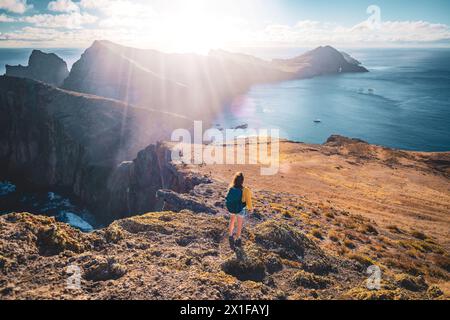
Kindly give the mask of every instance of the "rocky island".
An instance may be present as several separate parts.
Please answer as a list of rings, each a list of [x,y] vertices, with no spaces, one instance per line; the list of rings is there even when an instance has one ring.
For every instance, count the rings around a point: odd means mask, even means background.
[[[348,53],[341,52],[330,46],[322,46],[291,59],[281,60],[274,60],[273,63],[284,71],[294,73],[296,78],[306,78],[329,74],[344,73],[348,73],[369,72],[365,67],[361,66],[361,63],[353,58]]]

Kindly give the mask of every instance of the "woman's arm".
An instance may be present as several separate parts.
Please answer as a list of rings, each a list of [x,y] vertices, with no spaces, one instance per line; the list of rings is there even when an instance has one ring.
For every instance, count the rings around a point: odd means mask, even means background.
[[[244,201],[246,204],[247,209],[251,212],[252,211],[253,211],[252,197],[252,193],[250,189],[246,187],[244,190]]]

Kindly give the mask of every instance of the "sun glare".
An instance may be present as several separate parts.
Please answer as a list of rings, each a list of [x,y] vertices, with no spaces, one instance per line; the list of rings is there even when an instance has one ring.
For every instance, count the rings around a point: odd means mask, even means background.
[[[225,30],[218,24],[211,21],[206,21],[209,19],[205,19],[203,14],[193,13],[189,15],[177,17],[166,25],[165,31],[167,38],[170,42],[169,46],[175,51],[180,52],[191,52],[205,54],[211,49],[223,47],[225,43]]]
[[[163,11],[154,10],[150,5],[142,4],[137,4],[125,8],[119,5],[110,7],[108,14],[110,19],[110,25],[118,26],[122,22],[132,19],[132,23],[127,23],[128,26],[132,25],[131,30],[127,29],[128,32],[134,35],[133,44],[142,47],[157,47],[171,52],[207,54],[209,50],[217,48],[224,48],[227,42],[239,36],[237,30],[235,21],[228,17],[218,16],[211,4],[207,6],[205,1],[199,0],[195,1],[184,1],[165,5],[171,7]]]

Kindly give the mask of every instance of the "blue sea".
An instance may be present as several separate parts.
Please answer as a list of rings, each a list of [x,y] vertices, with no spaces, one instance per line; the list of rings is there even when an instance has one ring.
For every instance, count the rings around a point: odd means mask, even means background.
[[[358,74],[345,74],[317,77],[312,79],[289,81],[279,83],[253,86],[249,92],[235,99],[215,121],[217,125],[226,128],[247,124],[251,128],[276,128],[280,130],[280,135],[291,140],[312,143],[323,143],[332,133],[362,139],[372,143],[400,149],[423,151],[450,151],[450,49],[408,49],[348,49],[344,50],[362,63],[371,72]],[[281,58],[291,57],[302,52],[299,48],[283,52],[271,53]],[[322,121],[317,124],[314,120]],[[269,58],[270,54],[263,57]]]

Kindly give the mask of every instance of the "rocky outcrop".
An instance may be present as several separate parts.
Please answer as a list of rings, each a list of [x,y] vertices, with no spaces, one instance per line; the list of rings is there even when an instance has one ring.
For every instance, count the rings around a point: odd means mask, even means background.
[[[356,138],[350,138],[338,135],[331,135],[324,144],[326,154],[337,154],[343,156],[351,156],[356,162],[371,161],[382,163],[390,167],[395,167],[403,164],[410,167],[416,167],[418,171],[431,171],[436,174],[442,174],[447,177],[450,177],[450,152],[414,152],[370,144],[363,140]]]
[[[294,73],[296,78],[308,78],[322,75],[343,73],[368,72],[368,70],[359,64],[361,63],[346,53],[342,53],[330,46],[322,46],[292,59],[280,60],[274,60],[273,63],[280,68],[285,71]]]
[[[177,190],[182,190],[179,178],[168,163],[167,149],[162,145],[151,146],[138,154],[140,150],[155,142],[169,138],[171,130],[178,127],[187,127],[192,124],[184,118],[161,112],[136,108],[117,101],[79,94],[62,90],[31,80],[2,76],[0,82],[0,176],[30,187],[66,191],[74,195],[89,207],[100,221],[107,222],[119,217],[152,210],[156,204],[155,194],[158,189],[173,187]],[[131,208],[126,208],[127,198],[135,204]],[[125,162],[137,156],[136,160],[129,163]]]
[[[187,194],[182,194],[169,190],[162,189],[157,191],[157,198],[163,200],[165,205],[163,210],[169,210],[177,212],[184,210],[190,210],[194,212],[203,212],[212,214],[216,214],[218,212],[217,208],[212,205],[208,205],[205,201],[200,201],[197,197]]]
[[[331,135],[327,140],[325,143],[325,145],[332,146],[342,146],[350,144],[360,143],[365,144],[369,144],[365,141],[357,138],[349,138],[344,136],[338,135]]]
[[[11,76],[24,78],[28,78],[41,81],[52,85],[59,86],[63,83],[64,80],[69,74],[66,62],[55,54],[53,53],[45,53],[39,50],[33,50],[29,58],[28,66],[14,66],[6,65],[6,76]]]

